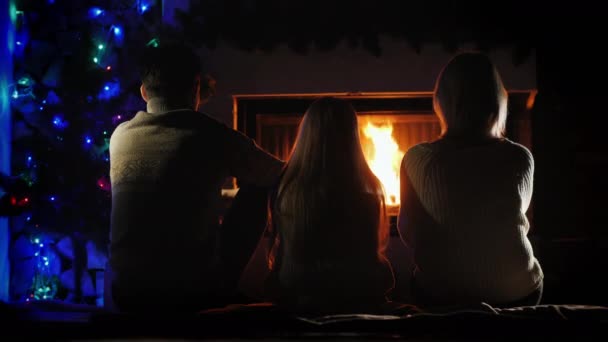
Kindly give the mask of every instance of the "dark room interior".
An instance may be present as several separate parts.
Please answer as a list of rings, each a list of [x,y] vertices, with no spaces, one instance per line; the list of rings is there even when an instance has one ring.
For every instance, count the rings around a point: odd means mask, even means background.
[[[414,1],[97,0],[0,0],[0,91],[0,317],[4,322],[0,336],[74,340],[155,338],[160,339],[389,339],[450,340],[536,338],[604,339],[608,326],[608,232],[606,225],[608,148],[602,123],[605,56],[601,34],[604,16],[599,9],[577,3]],[[329,96],[347,101],[356,111],[362,150],[370,167],[384,187],[390,230],[386,255],[394,273],[396,309],[383,315],[367,312],[332,315],[299,314],[280,310],[264,295],[274,236],[266,229],[238,280],[238,295],[227,305],[184,316],[169,312],[134,314],[115,311],[107,286],[113,188],[110,173],[110,140],[116,127],[133,119],[146,105],[140,94],[141,81],[135,67],[145,49],[162,47],[170,42],[180,42],[195,49],[203,68],[201,112],[238,131],[276,158],[288,161],[305,111],[319,98]],[[464,310],[426,310],[411,302],[413,258],[401,243],[397,222],[399,214],[399,168],[403,157],[412,146],[439,138],[442,129],[433,104],[435,82],[446,63],[459,52],[475,50],[487,55],[500,73],[509,98],[505,137],[529,149],[534,159],[533,195],[526,216],[531,226],[527,236],[545,276],[540,305],[501,309],[487,304]],[[229,177],[222,184],[222,214],[229,211],[241,182]],[[375,139],[388,132],[393,166],[379,172],[382,154],[390,149]]]

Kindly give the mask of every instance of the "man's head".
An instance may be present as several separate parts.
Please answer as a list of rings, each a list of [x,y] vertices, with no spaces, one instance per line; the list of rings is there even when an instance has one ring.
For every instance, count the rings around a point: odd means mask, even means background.
[[[162,98],[171,105],[176,106],[185,106],[197,110],[201,101],[200,97],[201,77],[201,65],[200,58],[195,54],[193,50],[183,45],[166,45],[156,48],[147,48],[143,56],[140,67],[140,73],[142,84],[140,89],[142,97],[146,102],[150,99],[155,98]]]

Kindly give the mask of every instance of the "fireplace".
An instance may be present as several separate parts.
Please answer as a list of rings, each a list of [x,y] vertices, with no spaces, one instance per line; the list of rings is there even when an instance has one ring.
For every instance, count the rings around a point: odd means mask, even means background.
[[[399,203],[399,167],[404,153],[412,146],[421,142],[434,140],[440,135],[440,126],[432,107],[432,92],[403,92],[399,93],[352,93],[237,95],[233,97],[234,127],[254,139],[263,149],[286,161],[296,138],[299,122],[310,103],[321,96],[333,96],[349,100],[358,114],[362,147],[372,170],[384,184],[389,216],[396,216]],[[531,138],[530,109],[533,105],[536,92],[532,91],[509,91],[509,115],[507,125],[507,137],[532,149]]]

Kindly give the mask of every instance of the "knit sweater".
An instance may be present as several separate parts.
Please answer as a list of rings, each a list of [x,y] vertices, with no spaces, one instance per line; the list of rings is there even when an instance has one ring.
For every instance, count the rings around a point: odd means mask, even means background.
[[[216,239],[222,207],[221,187],[231,175],[242,182],[263,186],[275,183],[283,163],[257,147],[253,140],[206,115],[192,110],[171,108],[163,99],[155,98],[147,102],[147,112],[139,111],[133,119],[118,126],[112,135],[110,143],[112,201],[111,224],[110,263],[118,283],[135,291],[151,290],[183,293],[203,291],[213,277],[210,273],[216,257]]]
[[[531,153],[523,146],[505,139],[477,144],[459,143],[443,139],[433,143],[425,143],[412,147],[404,157],[401,170],[402,192],[402,205],[399,218],[399,227],[407,243],[413,250],[416,267],[414,279],[416,287],[439,303],[448,304],[463,304],[484,301],[490,303],[506,303],[523,298],[539,287],[543,278],[543,273],[527,237],[529,223],[525,214],[530,204],[533,187],[534,162]]]

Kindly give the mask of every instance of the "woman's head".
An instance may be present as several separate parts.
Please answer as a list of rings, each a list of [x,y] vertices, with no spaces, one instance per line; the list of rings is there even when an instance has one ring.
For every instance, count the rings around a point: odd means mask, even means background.
[[[500,138],[504,136],[507,112],[507,93],[497,70],[489,58],[485,54],[474,52],[467,52],[458,55],[451,59],[441,72],[436,82],[433,103],[435,111],[439,118],[442,129],[442,136],[477,137],[491,137]]]

